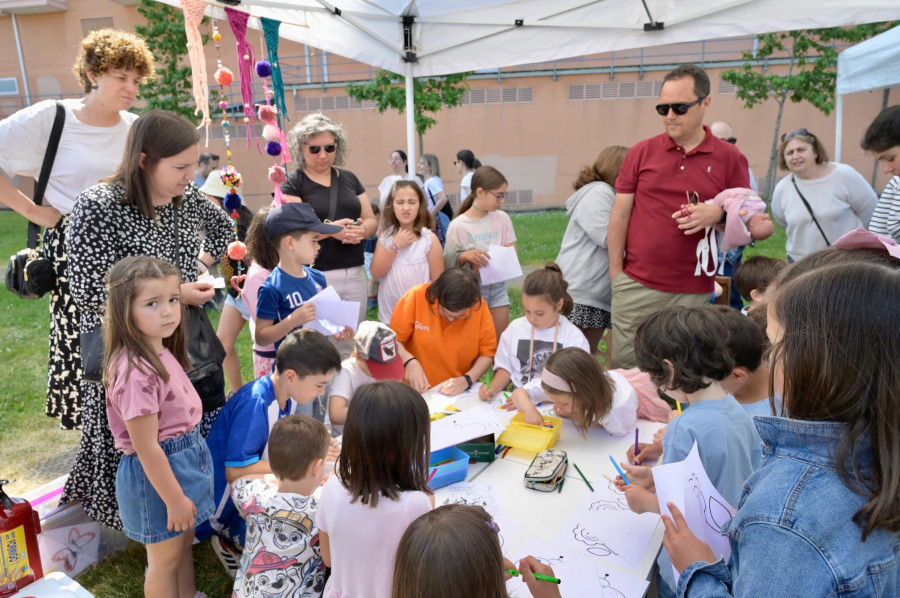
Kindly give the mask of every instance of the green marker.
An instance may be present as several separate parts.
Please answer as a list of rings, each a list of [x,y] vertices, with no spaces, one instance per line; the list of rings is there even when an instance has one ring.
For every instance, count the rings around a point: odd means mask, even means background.
[[[537,573],[533,573],[535,579],[548,582],[557,584],[561,584],[561,579]],[[507,569],[506,571],[513,577],[521,575],[519,571],[515,569]]]

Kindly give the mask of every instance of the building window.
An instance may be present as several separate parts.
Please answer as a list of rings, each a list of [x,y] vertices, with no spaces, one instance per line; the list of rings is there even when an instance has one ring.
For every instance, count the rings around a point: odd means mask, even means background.
[[[17,78],[13,77],[7,78],[0,78],[0,95],[19,95],[19,91],[17,82]]]

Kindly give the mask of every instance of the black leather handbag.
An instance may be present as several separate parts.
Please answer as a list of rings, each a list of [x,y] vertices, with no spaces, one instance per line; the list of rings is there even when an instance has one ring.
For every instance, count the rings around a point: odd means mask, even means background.
[[[21,298],[40,298],[56,286],[56,275],[53,262],[42,256],[38,248],[39,226],[29,221],[28,230],[27,247],[9,258],[6,273],[6,288]],[[41,205],[57,151],[65,119],[65,110],[62,104],[57,101],[56,114],[38,180],[35,187],[33,200],[36,205]]]

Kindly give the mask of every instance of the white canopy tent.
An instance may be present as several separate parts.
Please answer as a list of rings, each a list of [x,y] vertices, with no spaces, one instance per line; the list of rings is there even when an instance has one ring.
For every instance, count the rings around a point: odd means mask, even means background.
[[[892,29],[859,44],[840,53],[838,59],[836,94],[836,125],[835,160],[840,163],[841,155],[843,95],[850,93],[885,88],[900,84],[900,25]]]
[[[897,16],[897,0],[853,0],[852,8],[843,0],[623,0],[389,0],[242,0],[236,8],[253,16],[281,20],[280,36],[405,76],[408,156],[415,156],[415,130],[413,116],[413,78],[516,65],[647,46],[758,34],[767,32],[861,24],[892,19]],[[211,0],[205,14],[224,20],[224,4]],[[179,7],[181,0],[159,0]],[[250,27],[259,28],[259,20],[250,18]]]

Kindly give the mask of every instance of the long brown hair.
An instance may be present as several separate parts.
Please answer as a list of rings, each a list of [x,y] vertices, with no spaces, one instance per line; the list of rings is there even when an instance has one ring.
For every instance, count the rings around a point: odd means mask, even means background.
[[[568,317],[574,306],[573,300],[567,292],[568,284],[563,277],[560,267],[555,262],[547,262],[543,268],[534,270],[527,275],[522,287],[522,294],[534,297],[541,297],[554,306],[562,299],[563,303],[558,313]]]
[[[621,167],[629,148],[622,146],[609,146],[602,150],[592,165],[584,167],[579,173],[573,183],[573,188],[577,190],[586,185],[592,182],[604,182],[613,188]]]
[[[481,189],[487,191],[496,189],[508,183],[504,175],[494,168],[490,166],[482,166],[475,171],[472,177],[470,191],[469,195],[463,201],[454,217],[464,213],[471,208],[478,191],[476,190]]]
[[[174,156],[199,142],[198,131],[187,121],[174,113],[158,110],[150,110],[143,113],[134,123],[128,133],[123,159],[115,173],[102,181],[120,183],[125,189],[123,203],[133,206],[150,220],[154,217],[154,208],[150,194],[150,178],[153,171],[162,159]],[[174,201],[180,202],[181,196],[177,196]],[[142,166],[140,154],[144,154]]]
[[[606,375],[603,367],[598,360],[579,347],[567,347],[557,351],[550,356],[544,365],[544,370],[549,371],[567,382],[572,389],[572,411],[571,420],[581,435],[585,436],[591,426],[603,419],[612,410],[614,384]],[[542,389],[549,394],[563,394],[567,392],[555,388],[542,381]]]
[[[108,297],[105,317],[103,321],[104,353],[103,382],[108,387],[114,383],[118,363],[124,354],[128,362],[126,377],[133,367],[147,374],[141,363],[147,363],[164,382],[168,382],[169,375],[156,352],[134,323],[132,315],[132,304],[139,291],[141,281],[166,279],[172,277],[181,280],[181,271],[168,261],[149,256],[136,256],[125,258],[117,262],[110,268],[107,278]],[[185,368],[190,366],[186,345],[185,324],[186,310],[181,302],[181,320],[172,335],[163,340],[163,344]]]
[[[478,280],[475,274],[469,268],[454,267],[446,270],[433,282],[426,288],[425,297],[432,309],[436,304],[452,312],[470,308],[477,309],[481,307],[482,297]]]
[[[382,226],[385,231],[395,233],[400,230],[400,224],[394,212],[393,205],[394,197],[397,191],[401,189],[412,189],[415,193],[418,199],[419,203],[417,214],[412,226],[413,230],[416,235],[420,235],[422,228],[434,229],[434,219],[428,209],[428,203],[422,190],[416,181],[408,180],[398,180],[394,184],[385,203],[381,216]]]
[[[358,501],[375,509],[381,496],[397,501],[403,491],[418,491],[431,494],[427,484],[430,437],[430,422],[427,405],[422,396],[408,385],[395,381],[380,381],[360,386],[355,392],[349,406],[344,430],[339,469],[340,482],[350,494],[352,503]]]
[[[900,271],[888,266],[858,262],[824,267],[808,273],[779,287],[770,306],[784,333],[772,350],[773,373],[779,363],[783,371],[783,414],[797,420],[838,422],[847,424],[834,456],[836,468],[847,488],[869,500],[852,518],[863,528],[861,540],[878,527],[895,533],[900,531],[900,409],[900,365],[896,362],[900,351],[900,311],[896,308],[900,290]],[[774,394],[774,374],[770,379],[770,394]]]
[[[271,210],[271,208],[266,207],[261,209],[255,214],[246,234],[247,260],[251,262],[255,262],[265,269],[271,271],[278,265],[279,259],[276,245],[270,240],[265,227],[266,218]]]
[[[410,524],[400,540],[395,559],[392,598],[454,598],[462,596],[484,598],[508,598],[503,573],[503,558],[498,534],[495,530],[492,517],[480,506],[450,504],[441,506],[421,516]]]

